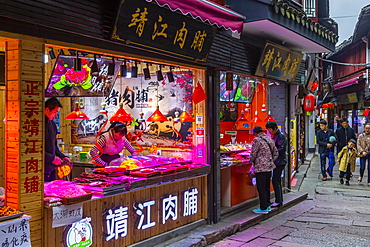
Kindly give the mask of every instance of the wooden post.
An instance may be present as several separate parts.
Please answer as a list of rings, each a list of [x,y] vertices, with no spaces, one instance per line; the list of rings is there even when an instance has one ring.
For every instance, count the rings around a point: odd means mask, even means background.
[[[6,41],[6,135],[6,169],[5,173],[6,177],[6,205],[25,211],[27,215],[32,215],[30,225],[32,246],[42,246],[43,193],[43,129],[44,124],[43,83],[43,63],[44,45],[40,43],[22,40]]]

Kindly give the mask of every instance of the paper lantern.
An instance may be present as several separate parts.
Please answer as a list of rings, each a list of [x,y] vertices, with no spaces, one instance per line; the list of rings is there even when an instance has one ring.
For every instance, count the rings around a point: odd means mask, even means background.
[[[312,94],[307,94],[304,99],[304,110],[307,111],[312,111],[314,110],[315,102],[315,96]]]

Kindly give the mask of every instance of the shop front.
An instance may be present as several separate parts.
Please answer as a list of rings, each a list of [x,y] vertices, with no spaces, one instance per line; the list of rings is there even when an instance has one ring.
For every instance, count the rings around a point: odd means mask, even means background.
[[[205,61],[213,39],[214,27],[208,24],[161,7],[153,2],[122,1],[116,13],[109,41],[106,46],[100,41],[93,45],[62,41],[7,32],[1,32],[6,65],[5,97],[4,112],[5,172],[6,205],[18,210],[14,215],[28,217],[30,231],[26,238],[34,246],[74,246],[79,243],[85,246],[126,246],[194,222],[205,224],[208,217],[208,198],[209,148],[206,142],[209,131],[208,126],[205,68],[193,61]],[[44,148],[46,144],[45,133],[44,101],[56,96],[63,106],[55,121],[58,127],[57,144],[60,151],[73,162],[57,166],[57,180],[44,183]],[[104,166],[88,155],[101,133],[108,130],[109,125],[115,121],[124,123],[129,133],[126,137],[135,149],[134,156],[126,150],[119,153],[119,158]],[[119,50],[128,47],[125,53]],[[87,116],[81,118],[81,111]],[[113,49],[112,42],[117,46]]]
[[[294,103],[289,101],[291,89],[302,72],[301,66],[302,54],[264,40],[259,40],[251,37],[247,40],[231,38],[217,32],[207,62],[209,73],[212,77],[213,83],[220,86],[208,89],[214,97],[215,106],[213,114],[219,117],[219,122],[213,124],[219,125],[219,136],[215,136],[214,143],[219,145],[220,151],[217,163],[219,167],[219,174],[215,175],[219,180],[221,210],[213,213],[221,218],[241,210],[248,204],[255,202],[258,197],[255,180],[248,175],[252,164],[249,160],[251,145],[254,138],[252,128],[260,125],[267,134],[266,123],[270,121],[277,123],[279,130],[287,136],[290,136],[290,127],[287,122],[290,106]],[[291,171],[288,165],[283,174],[282,185],[289,188]],[[222,44],[227,44],[224,49],[218,49]],[[289,152],[289,146],[287,146],[287,152]]]

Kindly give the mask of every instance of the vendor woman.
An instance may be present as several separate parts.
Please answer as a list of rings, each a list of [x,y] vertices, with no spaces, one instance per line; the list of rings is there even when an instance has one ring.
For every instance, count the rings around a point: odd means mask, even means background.
[[[128,140],[126,139],[127,129],[126,125],[120,122],[113,122],[109,128],[107,132],[103,133],[99,138],[92,149],[90,150],[90,154],[92,158],[92,163],[99,166],[108,166],[111,161],[120,157],[119,153],[123,150],[124,146],[131,154],[131,155],[135,155],[135,150]]]

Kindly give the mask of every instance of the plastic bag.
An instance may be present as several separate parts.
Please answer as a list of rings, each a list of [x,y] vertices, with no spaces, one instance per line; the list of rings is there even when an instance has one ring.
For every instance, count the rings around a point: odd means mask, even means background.
[[[254,168],[254,164],[253,166],[252,164],[248,172],[248,176],[251,178],[255,178]]]

